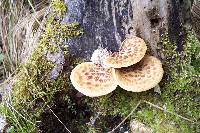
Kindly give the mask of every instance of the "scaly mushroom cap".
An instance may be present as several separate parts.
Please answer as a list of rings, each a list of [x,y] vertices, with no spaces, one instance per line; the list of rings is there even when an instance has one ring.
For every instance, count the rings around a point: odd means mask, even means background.
[[[104,64],[108,67],[118,68],[131,66],[132,65],[140,61],[144,56],[146,52],[147,48],[146,44],[143,39],[133,36],[135,37],[128,38],[123,41],[121,45],[121,47],[119,51],[114,53],[106,59],[105,58]]]
[[[91,97],[95,97],[108,94],[109,93],[113,91],[117,86],[116,80],[114,78],[115,70],[112,68],[104,68],[91,62],[87,62],[77,65],[72,71],[70,77],[72,83],[77,90],[87,96]]]
[[[116,79],[118,83],[119,86],[128,91],[136,92],[140,92],[148,90],[156,86],[161,80],[164,72],[160,60],[155,57],[151,56],[145,56],[140,62],[136,64],[129,67],[125,68],[116,69],[115,74],[116,72]]]

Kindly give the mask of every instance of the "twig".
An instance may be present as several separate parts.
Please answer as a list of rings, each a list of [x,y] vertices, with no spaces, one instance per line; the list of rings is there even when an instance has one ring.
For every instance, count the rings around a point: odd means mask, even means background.
[[[195,122],[194,121],[180,115],[167,110],[154,104],[144,100],[145,103],[150,105],[151,106],[155,107],[156,108],[168,113],[179,117],[187,121],[194,123],[197,123]]]
[[[141,102],[140,100],[137,104],[132,110],[129,114],[129,115],[126,116],[114,129],[113,128],[111,132],[108,133],[114,133],[114,131],[120,127],[133,113],[138,107],[141,103]]]
[[[49,105],[48,107],[49,109],[52,113],[58,120],[64,127],[67,131],[67,132],[71,133],[71,132],[65,125],[58,117],[53,111],[54,110],[50,109]]]
[[[34,125],[34,123],[27,119],[21,114],[16,110],[15,109],[12,105],[9,104],[11,103],[6,102],[7,105],[15,112],[20,116],[22,116],[20,117]]]
[[[36,14],[36,11],[34,7],[33,6],[33,5],[30,0],[28,0],[28,2],[32,9],[35,14]],[[38,19],[33,15],[33,17],[35,20],[40,26],[42,29],[42,26]]]
[[[167,110],[159,106],[145,100],[141,101],[139,101],[137,105],[136,105],[134,109],[133,107],[133,109],[128,116],[127,116],[113,129],[111,129],[113,130],[108,133],[114,133],[114,131],[120,127],[133,113],[138,107],[142,102],[143,102],[150,105],[151,106],[161,110],[168,113],[176,116],[185,120],[193,123],[197,123],[198,122],[194,122],[194,121],[180,115]]]

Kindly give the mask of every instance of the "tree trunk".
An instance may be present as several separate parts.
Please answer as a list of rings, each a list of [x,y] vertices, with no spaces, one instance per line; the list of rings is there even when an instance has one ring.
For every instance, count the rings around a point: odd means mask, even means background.
[[[108,48],[109,50],[114,51],[118,49],[120,44],[127,36],[134,35],[138,36],[144,39],[148,45],[152,52],[152,54],[158,57],[162,57],[158,50],[159,49],[158,44],[163,34],[168,34],[171,42],[176,43],[178,52],[182,50],[182,46],[184,35],[183,28],[183,24],[184,24],[190,21],[190,11],[191,1],[189,0],[184,1],[180,0],[140,0],[99,0],[101,1],[93,0],[65,0],[68,7],[68,12],[65,17],[64,21],[78,21],[84,29],[84,35],[68,41],[67,43],[70,45],[72,54],[81,57],[85,58],[89,60],[93,51],[99,46],[103,46],[104,48]]]
[[[191,10],[192,14],[192,26],[197,35],[197,36],[200,41],[200,1],[195,1],[192,7],[192,12]]]

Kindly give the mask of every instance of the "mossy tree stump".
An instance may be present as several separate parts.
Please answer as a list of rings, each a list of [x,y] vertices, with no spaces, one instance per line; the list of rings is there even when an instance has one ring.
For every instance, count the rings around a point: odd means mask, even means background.
[[[53,0],[53,14],[49,14],[44,34],[41,38],[38,48],[30,59],[27,64],[23,66],[19,73],[23,76],[14,85],[12,103],[14,107],[30,121],[25,121],[17,113],[19,125],[14,125],[17,131],[22,131],[20,126],[30,124],[26,130],[29,131],[31,127],[33,131],[40,130],[43,132],[54,132],[65,133],[67,127],[73,132],[105,132],[109,131],[120,122],[123,118],[127,116],[138,103],[141,103],[130,118],[142,122],[150,127],[154,130],[161,133],[170,132],[187,132],[189,133],[199,131],[198,125],[200,117],[199,100],[200,91],[199,78],[199,64],[200,56],[198,56],[200,50],[199,43],[191,31],[184,27],[190,20],[188,13],[191,5],[190,1],[158,0],[81,0],[64,0],[68,8],[67,12],[63,20],[63,15],[66,9],[61,0]],[[96,98],[82,97],[78,96],[76,91],[70,83],[69,76],[72,68],[80,62],[76,59],[90,60],[93,51],[100,46],[107,48],[112,51],[117,51],[121,42],[128,36],[137,35],[144,39],[148,45],[148,53],[161,59],[165,71],[165,75],[160,85],[160,93],[154,91],[154,89],[141,93],[131,93],[118,88],[113,92],[105,96]],[[66,44],[70,48],[61,52],[65,53],[65,64],[63,64],[63,70],[57,78],[53,79],[46,78],[56,64],[51,61],[46,60],[47,58],[43,54],[46,49],[52,54],[57,51],[58,46],[64,49]],[[84,35],[79,29],[79,25],[75,23],[63,25],[63,22],[73,22],[75,21],[79,22],[84,31]],[[12,117],[10,117],[10,123],[14,124]],[[41,121],[38,127],[35,121]],[[93,117],[93,121],[89,119]]]
[[[102,111],[107,115],[120,115],[125,117],[131,109],[130,108],[136,105],[139,99],[146,100],[171,110],[172,112],[180,114],[186,117],[195,118],[196,123],[199,119],[199,107],[194,100],[199,100],[198,96],[200,95],[198,62],[200,58],[196,56],[199,54],[199,42],[190,31],[190,12],[192,1],[187,0],[185,1],[179,0],[177,1],[171,0],[102,0],[98,1],[92,0],[64,0],[68,6],[68,14],[66,14],[64,21],[70,22],[73,21],[78,21],[83,28],[84,32],[82,36],[71,39],[66,42],[70,47],[71,54],[89,61],[93,51],[100,46],[107,48],[112,51],[118,50],[120,43],[128,36],[136,35],[144,39],[148,45],[148,53],[161,59],[165,72],[165,76],[160,84],[161,88],[161,94],[156,93],[153,89],[143,93],[130,93],[119,89],[107,96],[94,99],[89,99],[91,107],[96,111]],[[182,122],[182,119],[177,118],[173,121],[173,115],[165,117],[164,113],[146,106],[142,105],[137,113],[131,118],[138,119],[151,127],[156,131],[161,132],[178,132],[182,131],[187,132],[194,132],[198,131],[198,125],[189,122]],[[155,122],[160,121],[162,126]],[[187,111],[192,112],[189,116]],[[189,104],[188,108],[184,103]],[[88,98],[84,98],[87,102]],[[99,121],[100,125],[103,123]],[[170,124],[174,122],[177,124]],[[102,132],[103,130],[98,131]]]

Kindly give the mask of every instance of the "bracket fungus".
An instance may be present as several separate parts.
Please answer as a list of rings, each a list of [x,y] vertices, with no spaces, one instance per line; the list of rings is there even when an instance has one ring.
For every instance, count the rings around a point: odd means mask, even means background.
[[[117,85],[115,78],[114,80],[115,69],[111,68],[104,68],[91,62],[85,62],[76,66],[72,71],[70,77],[72,83],[77,90],[87,96],[91,97],[95,97],[105,95],[111,92],[116,89]]]
[[[116,89],[117,85],[128,91],[136,92],[140,92],[148,90],[156,86],[161,80],[164,72],[160,60],[155,57],[151,56],[145,56],[146,51],[147,47],[143,39],[134,36],[130,38],[125,39],[122,43],[119,51],[112,54],[106,49],[100,47],[92,53],[91,62],[87,62],[77,65],[72,71],[70,77],[72,83],[77,90],[87,96],[94,97],[105,95],[111,92]]]
[[[160,60],[155,57],[151,56],[145,56],[141,61],[134,65],[124,68],[116,69],[115,72],[116,79],[118,83],[119,86],[128,91],[136,92],[140,92],[148,90],[156,86],[161,80],[164,72]]]
[[[117,52],[115,52],[109,56],[104,60],[104,65],[108,67],[118,68],[131,66],[132,65],[140,61],[144,56],[146,52],[147,48],[146,44],[143,39],[135,36],[130,38],[125,39],[122,43],[119,51]]]

